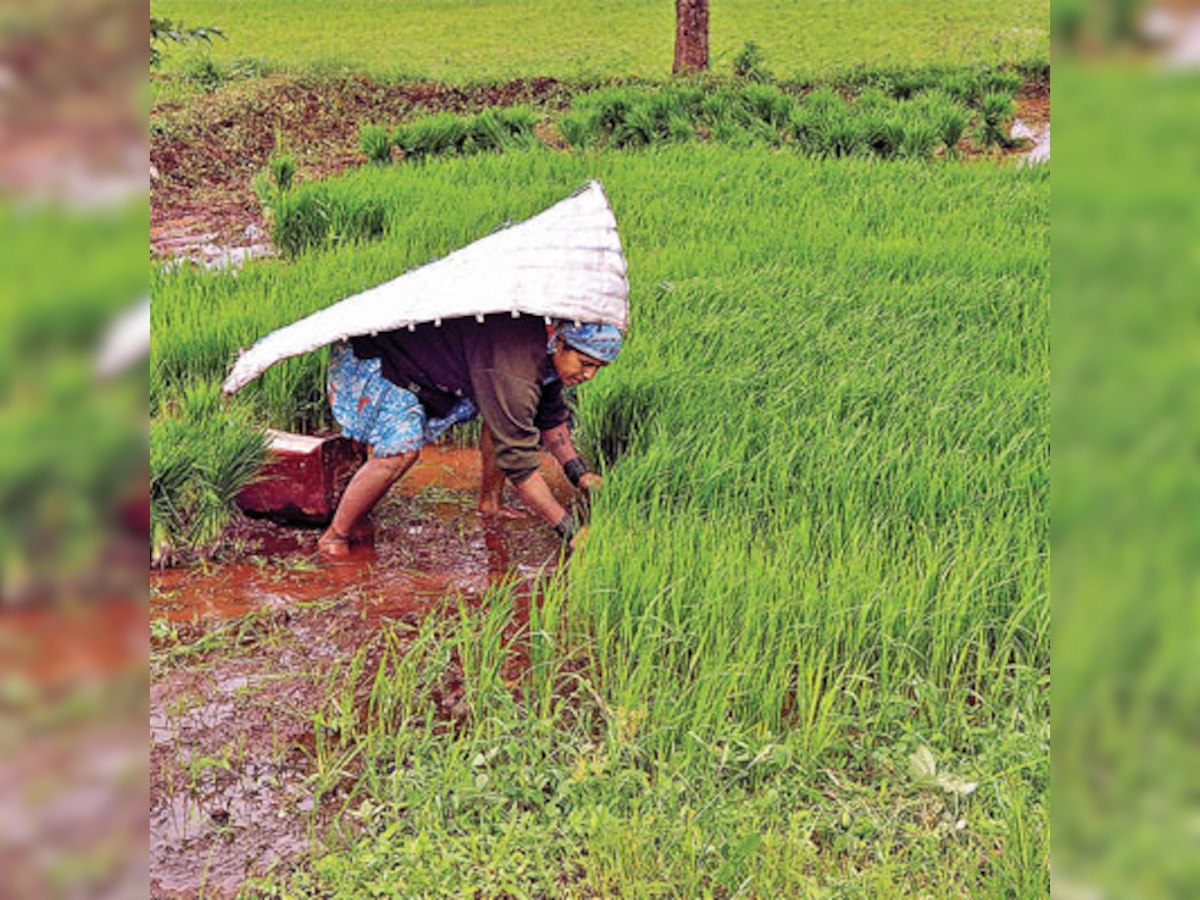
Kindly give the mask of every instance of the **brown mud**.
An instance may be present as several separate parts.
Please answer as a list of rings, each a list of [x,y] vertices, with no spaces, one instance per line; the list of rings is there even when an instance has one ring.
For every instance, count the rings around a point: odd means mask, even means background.
[[[328,835],[353,826],[345,811],[352,782],[328,784],[317,779],[314,725],[325,705],[331,679],[343,678],[357,652],[366,653],[368,676],[378,662],[380,628],[394,625],[403,642],[430,614],[450,618],[462,603],[476,609],[494,584],[514,585],[517,612],[505,640],[513,641],[527,622],[529,585],[561,564],[560,545],[553,531],[532,516],[511,520],[478,514],[478,450],[430,447],[376,512],[373,543],[356,548],[349,559],[326,563],[315,553],[319,529],[287,527],[256,519],[240,523],[235,541],[239,549],[230,562],[151,573],[150,802],[150,881],[152,897],[231,896],[247,878],[286,868],[318,850]],[[461,673],[453,665],[436,692],[436,702],[450,725],[464,715]],[[570,501],[570,488],[549,460],[543,467],[560,499]],[[513,642],[504,675],[518,678],[523,657]]]
[[[430,82],[380,83],[358,74],[341,79],[298,79],[275,75],[238,85],[184,104],[159,104],[154,108],[150,148],[151,250],[162,257],[203,257],[206,244],[239,248],[257,243],[245,234],[250,226],[265,234],[265,222],[250,183],[279,145],[298,161],[298,180],[323,178],[367,162],[359,144],[359,127],[375,122],[392,126],[417,116],[441,112],[464,114],[495,106],[525,104],[552,110],[564,110],[574,89],[552,78],[529,78],[497,84],[457,87]]]

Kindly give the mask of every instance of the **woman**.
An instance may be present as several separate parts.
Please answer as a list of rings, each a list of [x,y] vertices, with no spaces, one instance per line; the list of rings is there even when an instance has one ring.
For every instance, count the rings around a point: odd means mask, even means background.
[[[601,485],[599,476],[588,472],[572,441],[563,388],[585,383],[617,356],[624,336],[612,325],[556,323],[549,333],[539,317],[500,315],[458,318],[353,339],[333,346],[329,382],[332,412],[346,434],[369,446],[369,457],[347,486],[330,525],[317,544],[324,554],[336,557],[348,553],[354,528],[419,457],[420,449],[454,425],[480,415],[493,441],[495,466],[512,483],[521,499],[573,546],[578,527],[570,513],[556,500],[539,471],[541,448],[553,454],[575,486],[589,493]],[[489,503],[485,474],[484,506]]]

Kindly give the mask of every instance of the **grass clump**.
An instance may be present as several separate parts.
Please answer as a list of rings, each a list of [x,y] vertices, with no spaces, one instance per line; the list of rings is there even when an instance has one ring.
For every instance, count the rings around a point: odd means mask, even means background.
[[[272,240],[285,256],[293,257],[312,250],[345,243],[352,244],[379,237],[384,233],[386,222],[385,205],[368,193],[356,195],[330,191],[324,183],[311,183],[276,195],[271,210]]]
[[[224,530],[239,513],[235,501],[237,493],[248,484],[266,457],[266,439],[262,430],[253,424],[249,409],[243,404],[226,404],[216,383],[198,382],[179,389],[175,400],[167,402],[160,394],[156,401],[158,415],[152,420],[150,434],[151,553],[154,564],[167,561],[178,551],[212,554],[219,548]]]
[[[359,136],[361,149],[366,156],[369,162],[376,164],[387,164],[391,162],[392,139],[386,127],[378,124],[368,124],[361,127]]]
[[[511,107],[486,110],[472,117],[444,113],[426,117],[397,127],[391,139],[401,149],[404,159],[417,162],[440,156],[465,156],[487,152],[499,152],[530,147],[535,143],[534,130],[538,120],[536,115],[527,107]]]
[[[1011,95],[999,92],[993,92],[984,96],[980,109],[981,121],[977,129],[976,138],[985,149],[995,146],[1007,147],[1010,142],[1007,129],[1015,110],[1015,104]]]
[[[733,58],[732,65],[732,70],[735,77],[756,82],[768,82],[773,80],[773,75],[766,65],[766,55],[757,42],[747,41]]]

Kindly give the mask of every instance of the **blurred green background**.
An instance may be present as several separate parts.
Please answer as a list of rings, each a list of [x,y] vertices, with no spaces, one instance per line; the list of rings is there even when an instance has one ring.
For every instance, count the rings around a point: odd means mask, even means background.
[[[1063,896],[1193,897],[1200,888],[1200,747],[1196,711],[1200,706],[1200,569],[1200,472],[1196,463],[1200,442],[1200,314],[1195,287],[1200,281],[1200,215],[1197,201],[1200,71],[1164,68],[1137,43],[1123,43],[1100,56],[1085,49],[1059,60],[1054,73],[1057,172],[1053,192],[1052,436],[1052,633],[1056,667],[1053,690],[1054,883]]]

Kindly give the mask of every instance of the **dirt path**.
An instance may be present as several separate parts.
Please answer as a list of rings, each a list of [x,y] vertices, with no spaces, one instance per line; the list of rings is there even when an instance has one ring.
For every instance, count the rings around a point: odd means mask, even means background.
[[[532,580],[558,564],[558,542],[552,531],[531,517],[512,521],[481,518],[475,511],[479,471],[477,451],[431,448],[378,512],[374,543],[343,563],[321,563],[314,554],[317,531],[251,523],[242,529],[239,562],[152,573],[150,871],[151,897],[231,896],[247,877],[285,866],[320,848],[325,836],[354,825],[344,809],[353,779],[322,781],[314,769],[316,727],[330,688],[360,651],[377,662],[380,629],[395,624],[401,634],[412,634],[429,614],[457,612],[459,601],[477,607],[491,585],[512,580],[518,587],[518,611],[512,639],[527,617],[520,605]],[[439,706],[449,722],[463,715],[461,675],[453,665],[440,686]],[[566,500],[571,489],[558,476],[553,487]],[[508,661],[515,679],[522,661],[515,650]]]

